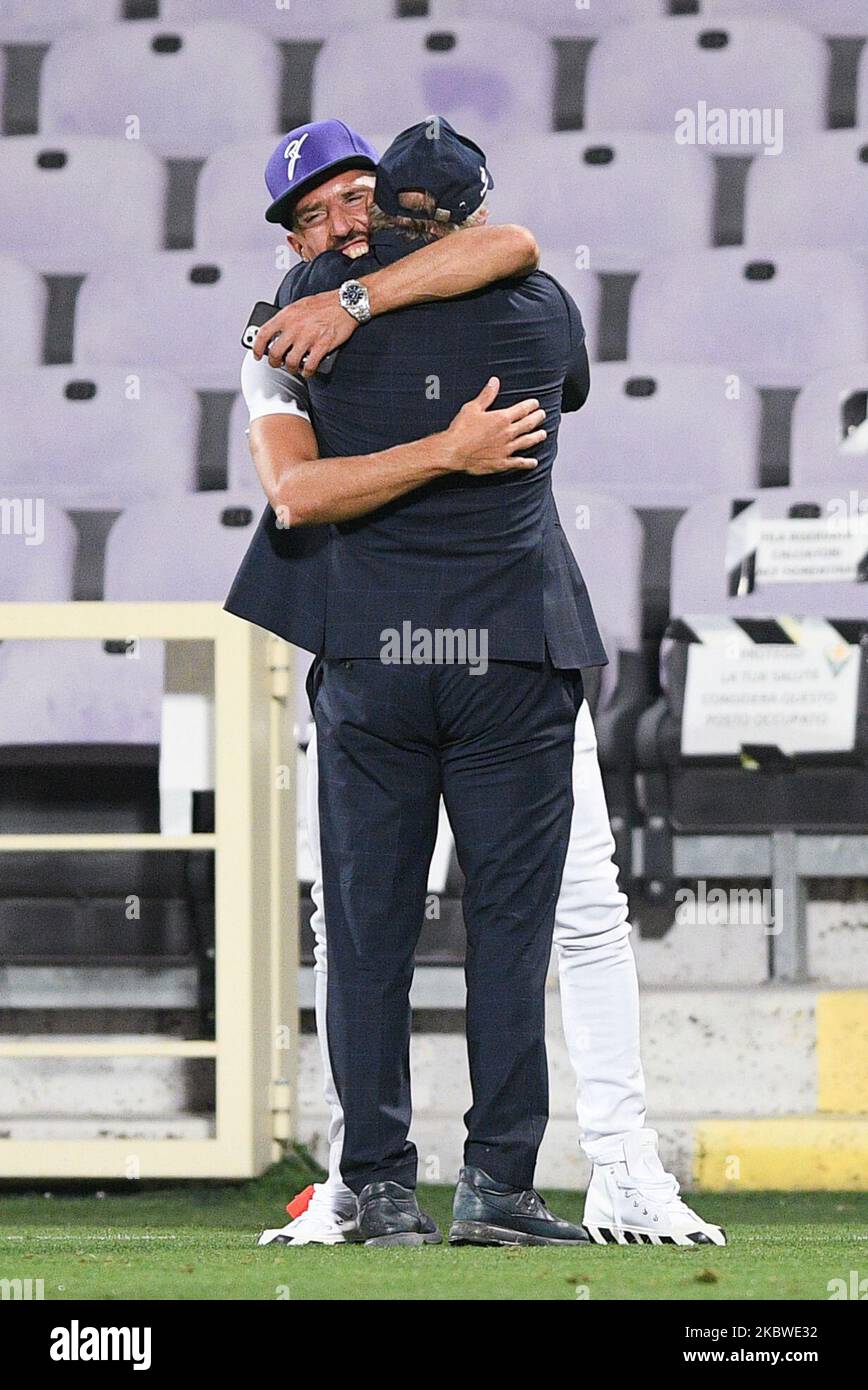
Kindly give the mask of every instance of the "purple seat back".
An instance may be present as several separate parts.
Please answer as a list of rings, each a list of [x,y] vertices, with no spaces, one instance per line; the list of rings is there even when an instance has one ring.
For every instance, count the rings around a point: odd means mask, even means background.
[[[0,488],[13,494],[36,490],[56,503],[75,508],[119,508],[144,499],[166,497],[196,489],[199,403],[193,390],[179,379],[154,367],[78,366],[46,366],[0,377],[0,398],[5,402],[0,417]]]
[[[868,488],[868,360],[859,365],[830,369],[813,378],[800,392],[793,410],[790,455],[790,478],[794,486],[818,485],[836,489],[846,486]]]
[[[502,143],[489,152],[495,187],[491,203],[498,221],[518,223],[532,228],[541,246],[573,255],[586,253],[590,270],[597,272],[636,272],[652,257],[677,249],[698,250],[710,245],[715,181],[713,163],[705,151],[680,147],[667,135],[643,133],[569,131]],[[540,197],[540,172],[545,169],[545,197]],[[668,190],[665,199],[660,196],[661,186]]]
[[[630,305],[629,358],[716,365],[759,386],[771,388],[796,388],[823,368],[863,360],[868,354],[868,297],[864,267],[842,251],[732,247],[659,258],[642,270],[634,287]]]
[[[129,508],[115,524],[109,536],[106,554],[105,596],[109,600],[223,602],[264,508],[253,489],[246,494],[217,492],[201,493],[164,503],[147,503]]]
[[[124,135],[133,117],[139,122],[140,137],[152,149],[170,158],[202,158],[221,143],[275,132],[279,113],[280,55],[276,44],[252,27],[220,20],[178,28],[161,21],[120,24],[65,34],[50,47],[42,69],[40,88],[40,131],[44,133]]]
[[[746,220],[745,239],[748,245],[836,247],[864,256],[868,251],[868,130],[834,130],[787,143],[780,158],[754,158],[749,171],[746,194]]]
[[[500,135],[510,138],[552,128],[554,95],[554,51],[542,36],[498,18],[488,22],[468,19],[441,23],[423,18],[376,24],[335,34],[327,40],[315,63],[312,97],[312,118],[338,117],[359,130],[405,129],[433,111],[446,117],[460,131],[468,132],[484,146]]]
[[[91,136],[59,137],[22,135],[0,140],[0,253],[17,257],[44,273],[77,274],[100,268],[108,258],[157,251],[162,244],[167,172],[158,157],[140,142]],[[62,217],[62,233],[58,228],[58,217]]]
[[[114,365],[122,342],[126,361],[162,367],[178,374],[197,389],[237,390],[243,352],[241,335],[255,301],[273,298],[277,275],[262,255],[229,254],[221,257],[178,250],[138,258],[133,276],[125,262],[116,264],[87,278],[79,294],[76,314],[75,361]]]
[[[773,583],[750,588],[751,533],[747,523],[753,517],[772,520],[789,518],[794,507],[817,509],[821,518],[835,516],[848,506],[847,494],[834,494],[830,488],[765,488],[742,495],[718,495],[692,505],[678,523],[673,540],[670,611],[674,617],[688,613],[738,616],[773,616],[777,614],[831,618],[865,618],[867,609],[865,582],[823,582]],[[862,514],[862,533],[868,548],[868,512]],[[729,593],[739,583],[742,593]]]
[[[753,388],[743,383],[737,397],[730,397],[726,373],[720,368],[629,363],[599,363],[592,368],[590,397],[581,411],[562,416],[555,476],[558,482],[611,493],[637,506],[682,506],[692,499],[731,486],[752,488],[758,484],[760,400]]]
[[[798,26],[774,19],[735,19],[724,24],[684,15],[615,27],[602,36],[592,51],[587,72],[585,118],[586,129],[616,129],[657,130],[676,138],[676,113],[687,110],[697,113],[702,102],[706,109],[785,109],[787,136],[823,129],[829,54],[822,38]],[[714,145],[715,155],[744,155],[752,152],[751,144],[737,143],[741,130],[734,130],[732,143]]]

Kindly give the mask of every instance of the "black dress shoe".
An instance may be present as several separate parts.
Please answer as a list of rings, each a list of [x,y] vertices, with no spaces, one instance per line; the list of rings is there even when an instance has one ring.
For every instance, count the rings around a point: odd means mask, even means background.
[[[391,1180],[369,1183],[358,1196],[358,1238],[369,1246],[413,1245],[436,1244],[442,1241],[441,1233],[432,1219],[419,1209],[414,1191]]]
[[[453,1202],[453,1222],[449,1235],[449,1243],[456,1245],[466,1244],[504,1246],[509,1245],[573,1245],[591,1243],[585,1228],[562,1220],[549,1211],[544,1201],[536,1191],[513,1188],[495,1181],[478,1167],[466,1166],[461,1171]]]

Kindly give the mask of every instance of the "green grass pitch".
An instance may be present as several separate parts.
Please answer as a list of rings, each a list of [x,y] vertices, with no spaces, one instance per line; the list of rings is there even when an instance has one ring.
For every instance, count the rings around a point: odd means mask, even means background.
[[[42,1280],[45,1300],[111,1299],[230,1300],[636,1300],[829,1299],[829,1280],[850,1280],[851,1271],[868,1271],[868,1195],[856,1193],[757,1193],[710,1195],[695,1199],[704,1217],[725,1225],[732,1243],[726,1248],[604,1247],[505,1250],[439,1247],[408,1249],[255,1247],[258,1229],[285,1223],[284,1205],[297,1190],[319,1175],[300,1154],[269,1170],[261,1179],[242,1185],[194,1185],[113,1190],[96,1197],[96,1184],[72,1193],[0,1191],[0,1278]],[[445,1231],[449,1221],[450,1187],[421,1188],[421,1200]],[[570,1219],[581,1220],[582,1193],[546,1193],[554,1210]]]

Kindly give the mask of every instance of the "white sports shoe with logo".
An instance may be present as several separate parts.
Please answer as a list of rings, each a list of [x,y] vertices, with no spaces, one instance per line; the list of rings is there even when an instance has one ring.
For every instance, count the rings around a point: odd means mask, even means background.
[[[657,1150],[656,1133],[652,1130],[641,1130],[623,1139],[621,1160],[594,1165],[585,1203],[583,1223],[592,1240],[599,1244],[664,1244],[684,1246],[699,1244],[726,1245],[726,1235],[722,1228],[705,1222],[680,1198],[678,1181],[663,1168]]]
[[[356,1207],[354,1195],[342,1187],[338,1191],[332,1183],[311,1185],[288,1204],[287,1209],[293,1219],[282,1228],[264,1230],[256,1241],[259,1247],[274,1243],[291,1246],[315,1245],[336,1245],[357,1240]]]

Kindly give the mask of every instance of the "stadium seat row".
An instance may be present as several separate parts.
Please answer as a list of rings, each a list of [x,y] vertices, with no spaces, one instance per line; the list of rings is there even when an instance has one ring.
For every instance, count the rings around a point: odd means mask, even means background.
[[[6,497],[42,496],[72,510],[112,510],[163,497],[180,497],[198,490],[202,406],[193,388],[177,375],[154,365],[122,366],[114,364],[41,367],[0,376],[0,493]],[[737,388],[721,368],[638,361],[596,365],[589,401],[580,413],[562,417],[555,477],[559,486],[579,486],[620,498],[634,506],[680,508],[712,491],[759,486],[761,403],[757,391],[746,383]],[[793,485],[868,489],[868,360],[819,374],[800,393],[793,412],[790,474]],[[229,419],[228,470],[225,457],[208,459],[212,479],[227,477],[230,490],[257,487],[248,449],[246,405],[238,394]]]
[[[538,136],[491,148],[490,161],[496,184],[491,207],[496,220],[527,224],[547,248],[576,256],[598,272],[633,273],[660,253],[707,249],[713,242],[716,180],[713,161],[706,150],[681,146],[661,134],[565,132]],[[45,273],[83,274],[114,254],[155,251],[164,245],[168,181],[165,163],[140,141],[84,136],[17,136],[0,138],[0,253],[23,259]],[[747,245],[786,248],[802,245],[835,247],[868,257],[868,129],[829,132],[788,143],[781,157],[753,159],[747,182],[745,238]],[[287,255],[282,232],[264,221],[265,192],[262,172],[273,147],[273,137],[237,142],[216,150],[206,161],[198,179],[195,207],[195,241],[202,248]],[[63,232],[58,236],[57,209],[63,208]]]
[[[679,0],[606,0],[605,4],[557,0],[538,0],[530,7],[522,0],[428,0],[428,17],[437,21],[479,18],[511,19],[552,38],[595,38],[620,23],[666,17],[679,9]],[[159,17],[164,23],[185,24],[213,18],[242,19],[282,40],[321,40],[359,20],[358,0],[202,0],[159,0]],[[681,8],[704,19],[777,18],[797,22],[821,34],[838,37],[864,35],[867,26],[862,0],[825,0],[821,6],[810,0],[694,0]],[[54,0],[6,0],[0,32],[0,39],[20,42],[49,41],[71,29],[124,19],[126,0],[68,0],[60,10]],[[372,22],[393,19],[401,12],[400,0],[365,0],[365,12]]]
[[[825,128],[831,51],[820,36],[797,24],[766,18],[719,19],[703,15],[615,25],[598,40],[590,53],[585,84],[585,126],[590,130],[655,131],[726,154],[741,154]],[[272,133],[279,124],[283,62],[278,45],[262,30],[222,18],[176,26],[170,5],[161,20],[67,31],[51,43],[39,76],[39,130],[44,134],[139,134],[154,150],[175,158],[201,158],[223,143]],[[311,100],[313,118],[336,115],[367,130],[400,129],[436,110],[488,142],[550,131],[554,124],[556,52],[543,34],[503,18],[375,20],[357,28],[336,24],[315,59]],[[868,124],[868,53],[863,53],[856,82],[857,121]],[[276,9],[263,2],[242,12],[256,18]],[[292,37],[302,37],[304,8],[300,7]],[[310,13],[327,13],[328,6],[309,2]]]
[[[868,359],[868,289],[864,264],[839,249],[773,249],[735,247],[661,256],[646,264],[633,287],[629,309],[626,357],[631,360],[715,366],[761,388],[796,389],[823,370]],[[197,389],[235,390],[238,382],[240,332],[255,300],[270,300],[282,275],[258,256],[177,251],[139,255],[132,262],[119,257],[86,278],[76,298],[74,360],[89,364],[125,362],[161,366],[178,372]],[[24,264],[0,257],[0,290],[5,310],[0,330],[0,370],[39,365],[43,358],[47,287],[43,278]],[[600,324],[600,281],[591,271],[580,269],[568,255],[543,253],[542,263],[572,294],[583,314],[592,357],[596,355]]]
[[[745,565],[751,547],[738,544],[745,518],[780,523],[796,518],[821,525],[850,504],[840,489],[829,486],[726,491],[694,503],[677,524],[672,551],[670,612],[674,619],[697,614],[738,621],[780,613],[868,623],[859,574],[795,579],[779,576],[773,586],[733,582],[734,569]],[[0,646],[0,745],[84,742],[157,742],[162,671],[162,644],[148,642],[131,652],[91,643],[64,643],[62,652],[29,641]],[[110,530],[106,554],[105,598],[118,601],[222,601],[261,512],[261,499],[249,489],[140,503],[129,508]],[[643,685],[637,678],[642,641],[643,530],[634,511],[619,499],[560,482],[554,490],[563,527],[586,579],[611,659],[593,695],[601,719],[625,697],[625,684]],[[44,504],[21,514],[21,525],[4,526],[0,555],[0,591],[6,601],[63,601],[72,597],[79,538],[71,521],[57,505]],[[854,537],[865,536],[866,518],[856,510],[848,521]],[[614,744],[605,756],[610,763],[624,759]],[[32,694],[25,703],[16,696],[24,688]]]

